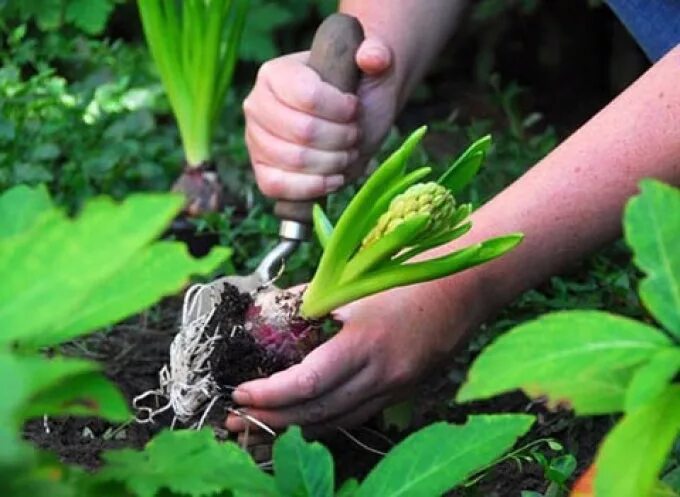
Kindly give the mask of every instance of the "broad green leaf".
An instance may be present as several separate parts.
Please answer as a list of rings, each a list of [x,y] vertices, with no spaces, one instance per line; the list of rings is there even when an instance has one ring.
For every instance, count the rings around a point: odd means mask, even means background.
[[[470,183],[479,170],[491,145],[491,135],[486,135],[475,142],[461,155],[439,179],[438,183],[451,190],[454,194],[459,192]]]
[[[275,478],[277,486],[281,494],[290,497],[329,497],[333,495],[334,479],[334,470],[333,461],[329,451],[318,442],[307,443],[303,438],[299,427],[291,427],[274,443],[273,456]]]
[[[313,210],[313,224],[316,236],[322,248],[325,249],[333,231],[333,226],[320,205],[314,203]]]
[[[135,254],[158,236],[182,206],[182,199],[178,196],[144,194],[132,196],[119,205],[103,197],[89,202],[79,217],[72,220],[56,212],[52,215],[45,214],[29,229],[15,236],[0,240],[0,273],[3,283],[0,287],[0,344],[22,338],[27,339],[64,321],[84,303],[90,292],[120,271],[132,259]]]
[[[45,187],[41,186],[33,188],[23,185],[19,185],[5,192],[0,195],[0,239],[8,238],[29,229],[38,219],[42,215],[53,208],[53,204]]]
[[[429,426],[411,435],[393,449],[388,454],[371,472],[360,487],[356,497],[398,497],[437,496],[452,488],[499,457],[513,445],[518,438],[527,432],[534,420],[533,416],[521,415],[495,415],[491,416],[471,416],[465,425],[453,425],[441,422]]]
[[[103,458],[106,464],[96,477],[101,481],[121,481],[131,492],[140,497],[153,497],[163,489],[179,494],[194,497],[206,496],[229,490],[236,490],[252,497],[277,495],[273,479],[261,471],[247,454],[232,442],[221,443],[216,440],[212,430],[205,429],[200,431],[188,430],[173,431],[165,430],[151,440],[142,451],[126,449],[104,453]]]
[[[91,291],[80,307],[60,322],[51,327],[50,331],[21,341],[22,345],[30,346],[34,348],[58,344],[76,337],[84,333],[115,322],[141,311],[158,301],[161,297],[174,294],[183,288],[192,274],[208,274],[216,270],[230,255],[231,251],[225,248],[215,248],[205,257],[196,260],[190,256],[185,244],[177,242],[157,242],[134,255],[122,269]]]
[[[129,417],[128,405],[116,388],[98,372],[98,365],[89,361],[62,358],[58,357],[48,358],[37,356],[20,356],[2,352],[0,356],[0,376],[5,376],[13,379],[13,387],[0,393],[0,424],[12,426],[17,429],[27,419],[45,414],[58,415],[65,414],[94,415],[114,421],[126,421]]]
[[[42,391],[33,397],[24,410],[23,416],[27,418],[45,415],[68,415],[95,416],[107,419],[114,422],[123,422],[130,419],[130,412],[125,399],[117,388],[99,372],[90,372],[69,376],[50,388]]]
[[[360,486],[358,481],[355,479],[350,479],[345,481],[336,493],[336,497],[354,497],[356,494]]]
[[[486,348],[473,364],[466,382],[458,393],[457,400],[462,402],[490,397],[510,390],[521,389],[532,397],[547,396],[552,405],[566,404],[573,407],[578,414],[600,414],[623,410],[625,392],[635,370],[659,351],[671,345],[670,340],[656,329],[639,322],[597,311],[572,311],[550,314],[515,328]]]
[[[627,413],[607,436],[598,453],[596,464],[595,489],[597,497],[636,497],[649,495],[656,485],[657,479],[675,439],[680,433],[680,385],[668,388],[661,396],[631,413]]]
[[[113,0],[67,0],[65,11],[65,16],[66,20],[72,23],[77,27],[89,34],[98,34],[102,32],[114,7]]]
[[[641,184],[641,194],[633,198],[626,206],[624,220],[624,229],[627,242],[633,250],[636,264],[647,276],[640,285],[640,296],[645,306],[663,326],[680,339],[680,190],[654,180],[644,180]]]
[[[635,373],[626,393],[625,402],[625,410],[629,412],[639,407],[652,400],[664,391],[669,383],[680,369],[680,348],[676,347],[661,350],[651,357],[648,363],[640,367]]]

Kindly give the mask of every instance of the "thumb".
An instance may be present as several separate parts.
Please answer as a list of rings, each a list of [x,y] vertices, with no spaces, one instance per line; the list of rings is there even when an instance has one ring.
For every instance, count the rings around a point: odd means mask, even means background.
[[[392,52],[385,42],[377,38],[368,38],[363,41],[358,50],[356,56],[356,63],[362,72],[370,76],[379,76],[385,73],[393,65],[393,57]]]

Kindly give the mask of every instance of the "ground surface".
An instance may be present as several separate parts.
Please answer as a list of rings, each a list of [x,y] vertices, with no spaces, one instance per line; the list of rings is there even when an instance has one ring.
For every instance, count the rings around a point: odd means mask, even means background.
[[[363,478],[381,458],[361,445],[385,452],[396,442],[418,427],[443,419],[462,423],[468,413],[532,412],[538,415],[537,427],[519,445],[543,438],[553,438],[560,441],[577,458],[580,470],[584,469],[592,459],[597,444],[609,425],[608,420],[578,421],[567,413],[548,413],[538,404],[532,404],[521,394],[508,395],[489,402],[458,406],[450,402],[460,381],[462,370],[457,366],[447,374],[437,373],[426,379],[416,400],[412,427],[403,432],[384,428],[380,419],[375,419],[363,426],[352,430],[351,434],[359,443],[342,434],[323,440],[332,451],[336,462],[336,474],[339,482],[351,477]],[[66,353],[84,356],[101,361],[107,374],[121,389],[129,400],[143,392],[158,387],[158,371],[168,360],[169,345],[175,333],[180,308],[178,299],[169,299],[153,309],[114,328],[111,332],[98,334],[66,347]],[[123,426],[113,426],[94,418],[48,419],[48,433],[42,420],[37,420],[26,426],[26,437],[41,447],[56,452],[63,461],[94,469],[99,466],[102,451],[127,447],[141,448],[152,435],[170,423],[169,417],[161,417],[155,425],[133,423]],[[536,463],[523,464],[521,468],[516,461],[507,461],[491,470],[478,484],[449,494],[458,497],[468,496],[503,497],[519,496],[522,490],[544,491],[547,484],[540,467]],[[226,416],[223,405],[213,418],[216,423]]]

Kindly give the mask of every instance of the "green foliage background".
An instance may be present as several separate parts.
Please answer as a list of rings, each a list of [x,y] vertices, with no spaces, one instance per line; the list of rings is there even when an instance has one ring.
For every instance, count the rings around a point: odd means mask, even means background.
[[[55,203],[70,213],[78,212],[90,199],[103,193],[119,199],[138,191],[166,191],[182,167],[179,139],[154,69],[145,51],[134,3],[115,0],[0,0],[0,192],[18,184],[45,184]],[[433,135],[418,152],[417,163],[427,163],[441,173],[468,143],[490,132],[495,139],[486,165],[459,201],[480,205],[551,150],[555,144],[644,67],[624,33],[598,1],[482,0],[476,3],[434,68],[432,75],[419,89],[384,147],[391,150],[407,131],[428,122]],[[240,102],[249,90],[259,63],[275,55],[307,47],[318,18],[334,9],[334,0],[253,0],[235,85],[229,97],[216,136],[218,169],[232,193],[233,205],[222,214],[199,220],[200,228],[218,231],[223,244],[232,248],[231,271],[251,271],[276,240],[277,221],[270,213],[271,204],[259,195],[247,167],[247,155],[243,141]],[[572,270],[571,274],[557,277],[524,295],[494,322],[488,323],[456,360],[457,382],[473,357],[498,334],[548,311],[565,309],[608,310],[634,318],[649,319],[634,290],[639,277],[624,243],[618,242]],[[308,280],[320,254],[318,246],[307,244],[289,261],[284,284]],[[356,189],[350,188],[329,200],[328,215],[334,221]],[[583,25],[583,36],[575,41],[564,26]],[[570,74],[588,74],[588,88]],[[40,456],[39,463],[58,468],[51,459]],[[679,466],[671,457],[669,475]],[[578,102],[569,99],[565,91],[578,95]]]

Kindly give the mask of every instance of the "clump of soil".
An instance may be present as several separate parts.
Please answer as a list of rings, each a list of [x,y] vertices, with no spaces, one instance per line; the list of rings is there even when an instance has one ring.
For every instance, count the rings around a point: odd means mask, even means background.
[[[216,345],[212,355],[212,373],[219,386],[223,388],[232,388],[243,382],[257,378],[265,377],[291,366],[290,362],[281,357],[269,352],[258,344],[250,333],[244,327],[247,311],[253,303],[252,297],[246,293],[241,293],[234,285],[226,284],[221,296],[221,302],[206,327],[206,334],[211,337],[218,327],[223,330],[233,330],[230,334],[226,334]]]

